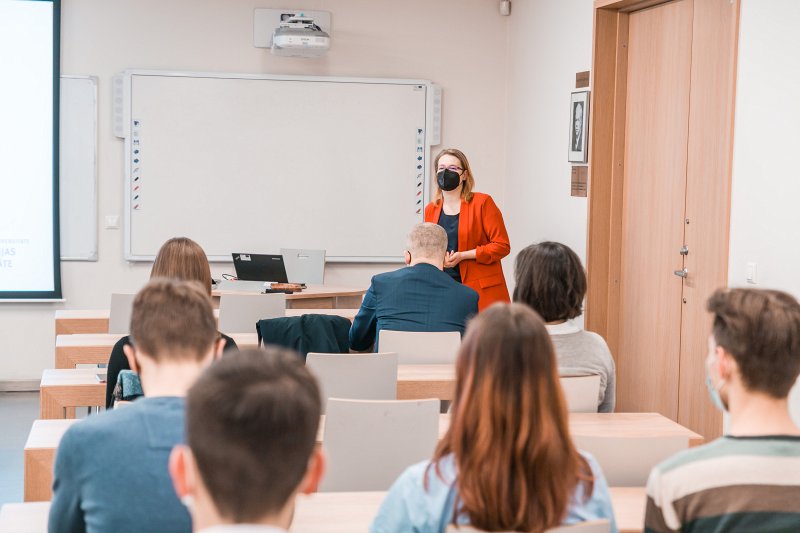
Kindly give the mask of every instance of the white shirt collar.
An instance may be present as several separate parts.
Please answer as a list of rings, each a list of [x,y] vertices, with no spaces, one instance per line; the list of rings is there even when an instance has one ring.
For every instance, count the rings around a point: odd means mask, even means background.
[[[576,333],[580,331],[580,328],[575,324],[573,320],[568,320],[560,324],[546,325],[547,330],[550,335],[562,335]]]

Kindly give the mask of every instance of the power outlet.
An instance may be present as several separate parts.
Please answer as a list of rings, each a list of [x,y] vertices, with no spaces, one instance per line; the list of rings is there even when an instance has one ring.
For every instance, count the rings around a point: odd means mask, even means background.
[[[746,279],[747,283],[752,284],[757,284],[757,264],[753,262],[748,262],[746,269]]]

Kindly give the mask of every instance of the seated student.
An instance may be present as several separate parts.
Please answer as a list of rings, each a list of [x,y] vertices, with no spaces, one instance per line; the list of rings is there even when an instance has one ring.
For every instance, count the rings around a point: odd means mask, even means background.
[[[730,415],[727,435],[708,444],[685,451],[663,462],[652,471],[647,486],[648,501],[645,518],[645,530],[655,532],[720,532],[724,531],[759,532],[800,532],[800,430],[790,418],[787,398],[800,373],[800,304],[791,296],[780,291],[747,289],[720,289],[708,300],[708,309],[713,315],[713,324],[705,366],[706,383],[713,403]]]
[[[170,239],[163,244],[157,255],[150,274],[150,278],[167,278],[200,282],[210,297],[212,280],[208,261],[204,251],[196,242],[184,237]],[[106,408],[112,408],[114,404],[114,392],[120,372],[131,368],[123,350],[125,346],[130,344],[129,336],[124,336],[113,347],[108,364],[106,384]],[[223,334],[219,334],[225,341],[225,350],[236,350],[237,347],[233,339]]]
[[[587,286],[585,273],[578,257],[568,246],[554,242],[543,242],[525,247],[518,255],[515,262],[515,288],[512,301],[529,305],[544,319],[556,352],[560,375],[575,375],[596,374],[600,376],[600,387],[598,401],[598,412],[613,412],[615,405],[615,364],[605,340],[598,334],[584,330],[571,320],[582,314],[582,306]]]
[[[467,319],[478,312],[478,294],[472,289],[455,281],[452,277],[442,271],[447,247],[447,234],[441,226],[431,223],[421,223],[414,226],[408,236],[405,260],[408,267],[374,276],[350,330],[349,340],[352,350],[362,351],[371,349],[380,330],[435,332],[440,331],[458,331],[463,334]]]
[[[177,494],[190,510],[195,531],[222,533],[226,532],[275,533],[288,530],[293,517],[296,494],[314,492],[324,472],[323,454],[315,444],[321,410],[319,386],[296,353],[275,347],[264,350],[249,350],[218,362],[202,375],[189,392],[187,400],[187,445],[174,448],[170,461],[170,471]]]
[[[224,341],[219,339],[210,300],[203,287],[195,282],[157,279],[149,282],[137,295],[133,305],[131,343],[124,348],[140,375],[145,392],[144,397],[123,408],[92,415],[70,427],[59,444],[55,462],[52,500],[48,526],[49,532],[185,532],[191,530],[190,517],[172,490],[167,468],[171,448],[184,440],[185,394],[199,375],[222,351]]]
[[[592,457],[575,449],[569,433],[566,406],[559,383],[555,355],[543,322],[532,310],[520,304],[494,304],[471,321],[456,362],[456,386],[449,429],[439,444],[432,459],[409,467],[393,484],[371,526],[371,532],[444,532],[449,523],[469,524],[476,528],[489,531],[542,531],[560,525],[598,519],[609,519],[613,533],[616,527],[607,484],[599,467]]]

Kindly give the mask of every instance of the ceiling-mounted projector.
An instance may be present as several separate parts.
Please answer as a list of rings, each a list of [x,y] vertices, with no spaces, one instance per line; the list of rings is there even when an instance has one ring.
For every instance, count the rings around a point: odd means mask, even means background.
[[[271,50],[273,55],[286,56],[315,57],[321,56],[330,49],[330,36],[317,25],[312,18],[298,15],[283,20],[273,33]]]

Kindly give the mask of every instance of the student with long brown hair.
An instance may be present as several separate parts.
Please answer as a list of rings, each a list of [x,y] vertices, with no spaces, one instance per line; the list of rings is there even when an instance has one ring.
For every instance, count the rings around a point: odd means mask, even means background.
[[[210,298],[212,280],[209,263],[202,247],[194,241],[185,237],[176,237],[168,240],[161,246],[151,270],[150,279],[160,278],[199,282]],[[128,336],[124,336],[115,344],[110,355],[107,372],[106,395],[106,408],[113,408],[114,400],[113,393],[121,370],[130,370],[130,364],[123,351],[124,347],[131,344]],[[226,335],[220,333],[220,338],[225,340],[224,350],[236,350],[237,346],[234,340]]]
[[[557,363],[549,336],[541,319],[529,307],[519,304],[496,304],[477,316],[469,325],[456,364],[456,388],[451,411],[451,425],[430,460],[409,467],[392,486],[371,527],[371,532],[443,532],[449,524],[469,524],[481,530],[539,532],[559,525],[597,519],[609,519],[613,533],[616,529],[607,485],[599,467],[592,457],[577,450],[570,438],[566,405],[559,383]]]

